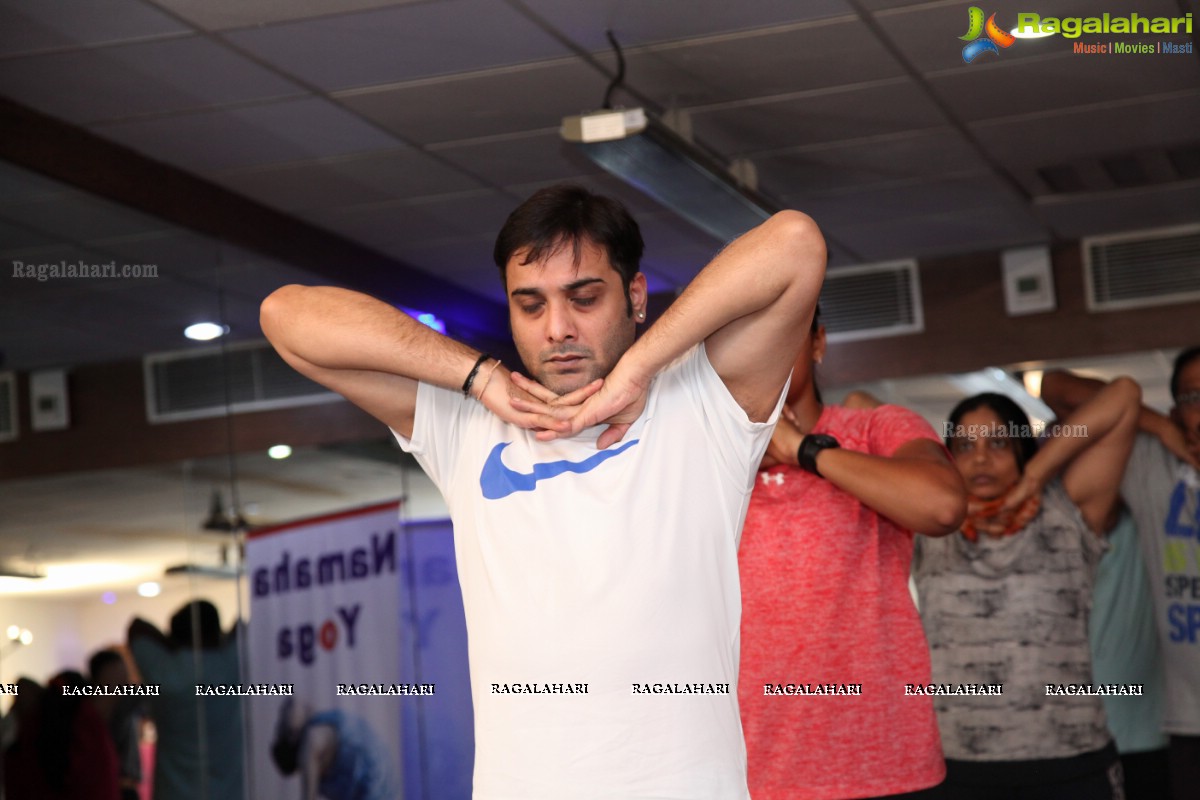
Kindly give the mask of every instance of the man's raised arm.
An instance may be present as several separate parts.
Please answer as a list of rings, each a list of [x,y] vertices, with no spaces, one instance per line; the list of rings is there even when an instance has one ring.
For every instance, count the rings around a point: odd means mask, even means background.
[[[775,406],[812,318],[824,276],[826,253],[823,237],[812,219],[797,211],[782,211],[732,242],[707,265],[655,324],[622,356],[598,393],[574,409],[513,401],[517,408],[539,413],[539,427],[552,428],[550,420],[570,420],[569,434],[606,420],[613,426],[599,438],[600,448],[617,441],[643,408],[646,390],[655,374],[691,347],[703,340],[709,359],[731,393],[752,421],[765,421]],[[560,429],[541,438],[550,438],[565,433]]]
[[[799,212],[785,210],[733,242],[702,271],[668,312],[677,308],[681,326],[691,325],[691,334],[704,339],[709,360],[752,421],[765,421],[774,407],[811,322],[825,274],[826,254],[825,242],[814,220]],[[669,345],[674,337],[667,335],[659,346]]]
[[[478,366],[470,392],[499,416],[520,425],[531,426],[531,422],[509,405],[507,371],[490,361],[479,365],[480,353],[430,329],[392,306],[363,294],[339,288],[289,285],[276,290],[263,301],[259,320],[265,335],[282,357],[299,372],[343,396],[400,433],[411,437],[418,381],[459,391],[468,375]]]

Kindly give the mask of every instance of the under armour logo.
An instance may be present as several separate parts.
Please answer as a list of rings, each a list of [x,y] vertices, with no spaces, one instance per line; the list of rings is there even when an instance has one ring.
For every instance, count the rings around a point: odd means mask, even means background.
[[[783,485],[785,478],[783,472],[773,473],[764,472],[759,474],[764,485],[769,485],[773,482],[777,485]]]

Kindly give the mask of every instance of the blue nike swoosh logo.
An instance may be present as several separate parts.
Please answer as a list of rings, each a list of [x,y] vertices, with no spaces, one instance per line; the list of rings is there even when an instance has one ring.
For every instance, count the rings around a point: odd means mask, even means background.
[[[639,442],[636,438],[615,449],[601,451],[579,462],[565,460],[534,464],[531,473],[522,473],[505,467],[500,454],[510,443],[498,443],[490,453],[481,471],[480,485],[485,499],[500,499],[516,492],[535,490],[537,482],[569,472],[576,473],[589,472],[603,462],[618,455]]]

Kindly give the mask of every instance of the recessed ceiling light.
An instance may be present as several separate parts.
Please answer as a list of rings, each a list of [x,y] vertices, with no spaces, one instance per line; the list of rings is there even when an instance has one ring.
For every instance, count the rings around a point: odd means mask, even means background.
[[[140,596],[149,598],[158,596],[161,591],[160,585],[156,582],[144,582],[137,587],[137,591]]]
[[[202,322],[190,325],[184,330],[184,335],[190,339],[200,341],[208,341],[219,337],[227,333],[229,329],[225,326],[210,322]]]
[[[268,454],[270,458],[278,460],[288,458],[292,453],[292,448],[285,444],[271,446],[268,450]]]

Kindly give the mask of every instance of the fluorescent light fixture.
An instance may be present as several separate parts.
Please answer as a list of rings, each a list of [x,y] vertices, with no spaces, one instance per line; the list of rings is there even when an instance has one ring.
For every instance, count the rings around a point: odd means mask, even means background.
[[[198,341],[209,341],[220,337],[229,331],[228,327],[210,322],[203,322],[190,325],[184,330],[184,334],[187,338]]]
[[[293,452],[291,447],[285,444],[279,444],[270,447],[267,452],[269,457],[273,459],[280,460],[288,458]]]
[[[0,563],[0,578],[38,579],[42,579],[46,577],[45,572],[35,568],[27,568],[4,564]]]
[[[229,564],[213,565],[204,565],[188,563],[169,566],[165,571],[165,575],[169,576],[176,575],[224,579],[237,579],[240,574],[238,567]]]
[[[762,222],[779,209],[778,205],[736,179],[719,159],[639,109],[600,111],[563,119],[561,132],[564,139],[577,145],[581,151],[605,170],[641,191],[722,242],[727,242]]]
[[[150,598],[158,596],[161,592],[161,588],[159,583],[150,581],[152,582],[145,582],[138,585],[137,592],[140,596]]]
[[[146,579],[158,573],[158,565],[152,566],[146,562],[129,559],[124,561],[53,563],[39,565],[38,580],[11,577],[17,570],[0,570],[0,597],[10,593],[16,595],[74,592],[87,592],[94,597],[94,591],[100,591]]]

